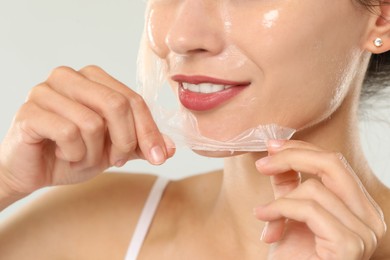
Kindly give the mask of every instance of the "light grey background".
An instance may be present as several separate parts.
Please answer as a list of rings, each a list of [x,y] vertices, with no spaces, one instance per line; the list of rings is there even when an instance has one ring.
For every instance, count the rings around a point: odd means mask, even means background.
[[[18,0],[10,1],[0,0],[0,113],[1,117],[0,130],[0,138],[3,138],[11,122],[13,116],[31,88],[45,79],[52,69],[60,65],[70,66],[77,69],[90,64],[99,65],[119,80],[130,86],[135,88],[136,62],[139,40],[142,30],[145,1],[139,0],[118,0],[114,1],[98,0]],[[150,172],[175,178],[208,171],[222,166],[222,160],[200,157],[190,151],[183,149],[178,151],[177,155],[163,166],[155,167],[141,161],[130,162],[121,170],[132,172]],[[380,122],[375,119],[362,122],[362,134],[364,146],[371,165],[383,181],[390,186],[390,129],[389,124]],[[390,105],[380,111],[380,118],[387,119],[390,123]],[[367,112],[366,118],[372,118],[378,115],[378,110]],[[385,99],[383,104],[387,104],[390,99]]]

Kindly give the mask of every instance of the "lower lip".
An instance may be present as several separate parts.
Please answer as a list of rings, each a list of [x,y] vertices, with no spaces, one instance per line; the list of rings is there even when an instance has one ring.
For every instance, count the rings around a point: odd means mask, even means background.
[[[192,92],[183,88],[181,84],[179,84],[179,99],[183,106],[188,109],[196,111],[205,111],[213,109],[219,106],[240,93],[246,86],[234,86],[224,90],[218,92],[212,93],[200,93]]]

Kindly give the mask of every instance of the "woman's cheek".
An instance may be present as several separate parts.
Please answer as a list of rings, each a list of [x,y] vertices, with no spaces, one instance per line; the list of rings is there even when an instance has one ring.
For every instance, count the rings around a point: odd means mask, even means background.
[[[262,49],[267,53],[257,56],[263,58],[257,61],[257,64],[261,64],[264,80],[262,87],[265,88],[265,93],[271,93],[272,98],[269,111],[280,111],[274,113],[274,119],[281,124],[298,129],[305,128],[321,121],[329,117],[341,104],[353,85],[352,80],[360,65],[358,60],[361,55],[358,52],[347,56],[341,49],[333,48],[321,48],[321,42],[313,45],[308,44],[302,48],[302,44],[298,44],[303,39],[290,34],[290,40],[289,44],[279,45],[281,41],[275,40],[274,48]]]
[[[155,4],[150,4],[146,17],[146,24],[145,31],[147,39],[148,44],[151,49],[156,55],[162,59],[166,58],[169,52],[168,46],[166,45],[165,40],[170,25],[170,21],[167,17],[171,17],[170,12],[164,8],[159,7]]]

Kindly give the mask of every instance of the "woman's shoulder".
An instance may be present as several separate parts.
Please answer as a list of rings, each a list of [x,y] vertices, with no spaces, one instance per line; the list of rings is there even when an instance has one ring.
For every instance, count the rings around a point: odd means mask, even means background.
[[[96,259],[107,258],[111,259],[122,258],[127,247],[141,211],[152,186],[157,176],[141,174],[105,173],[90,181],[79,184],[52,188],[34,200],[23,208],[12,217],[0,224],[0,259],[29,259],[33,255],[40,259],[52,259],[59,255],[72,259],[88,259],[93,258],[91,252],[98,254]]]
[[[104,173],[90,181],[78,184],[51,188],[46,192],[20,210],[16,215],[0,224],[0,259],[30,259],[31,255],[39,259],[54,259],[60,257],[74,259],[123,259],[143,207],[157,176],[146,174]],[[181,212],[183,205],[194,204],[203,204],[217,192],[214,188],[221,178],[216,174],[203,174],[174,181],[170,181],[164,193],[160,209],[162,219],[169,220],[176,208]]]

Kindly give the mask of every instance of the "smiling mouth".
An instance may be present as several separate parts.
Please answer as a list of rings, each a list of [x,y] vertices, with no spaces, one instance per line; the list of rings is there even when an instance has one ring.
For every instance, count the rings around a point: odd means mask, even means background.
[[[207,83],[197,84],[193,84],[185,82],[181,82],[180,85],[184,90],[187,90],[196,93],[200,93],[207,94],[219,92],[230,88],[234,86],[230,85],[223,85]]]
[[[250,82],[238,82],[227,80],[218,79],[206,76],[194,76],[176,75],[171,78],[179,84],[179,98],[182,105],[188,109],[198,111],[204,111],[216,108],[240,93],[244,88],[250,85]]]
[[[229,80],[220,79],[207,76],[199,75],[190,76],[184,75],[174,75],[173,77],[172,75],[172,80],[177,82],[180,83],[184,83],[194,85],[198,85],[207,84],[221,86],[245,86],[250,84],[250,82],[248,81],[243,81],[241,82]]]

